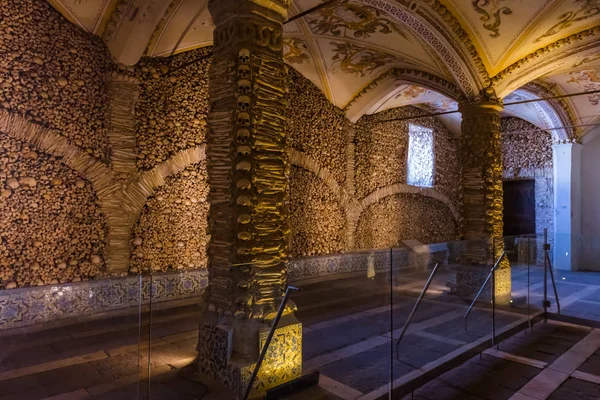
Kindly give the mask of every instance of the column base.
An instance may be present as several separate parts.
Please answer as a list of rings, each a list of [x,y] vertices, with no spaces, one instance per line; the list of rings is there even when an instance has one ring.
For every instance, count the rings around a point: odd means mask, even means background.
[[[472,301],[483,284],[491,269],[492,265],[460,265],[457,271],[456,284],[457,295],[462,299],[468,301]],[[511,272],[510,268],[501,268],[496,271],[495,277],[496,283],[496,304],[505,305],[509,305],[511,298]],[[478,301],[487,302],[491,302],[491,278],[486,287],[479,296]]]
[[[260,350],[265,342],[270,329],[269,324],[251,320],[236,320],[232,317],[226,318],[219,318],[213,313],[207,312],[202,321],[200,327],[198,348],[198,372],[206,376],[229,389],[235,399],[242,399],[256,364]],[[264,397],[267,390],[300,377],[302,373],[302,325],[291,313],[281,318],[251,391],[250,399],[259,399]],[[249,341],[255,343],[255,347],[245,354],[240,354],[234,349]]]

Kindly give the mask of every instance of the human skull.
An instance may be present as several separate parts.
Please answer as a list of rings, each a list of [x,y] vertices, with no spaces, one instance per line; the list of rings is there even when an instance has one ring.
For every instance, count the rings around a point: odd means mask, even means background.
[[[247,111],[250,107],[250,99],[249,97],[244,95],[245,96],[242,96],[238,97],[238,101],[237,103],[238,109],[242,110],[243,111]]]
[[[238,77],[243,78],[250,78],[250,67],[247,65],[240,65],[238,68]]]
[[[246,112],[240,112],[237,117],[237,121],[238,125],[245,126],[251,125],[250,124],[250,115]]]
[[[251,90],[251,82],[248,80],[243,79],[243,80],[238,81],[238,91],[243,94],[249,94]]]
[[[239,59],[240,63],[245,64],[246,64],[249,62],[250,58],[250,51],[247,49],[241,49],[239,52]]]
[[[246,143],[246,142],[250,136],[250,134],[249,130],[245,129],[239,129],[237,133],[237,140],[238,142],[243,144]]]

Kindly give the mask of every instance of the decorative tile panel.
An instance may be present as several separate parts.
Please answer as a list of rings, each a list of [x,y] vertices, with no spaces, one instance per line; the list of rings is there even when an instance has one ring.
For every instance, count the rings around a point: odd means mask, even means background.
[[[98,313],[139,306],[140,301],[144,304],[148,304],[152,292],[152,302],[157,303],[194,297],[198,297],[208,285],[208,275],[206,270],[195,270],[190,272],[158,274],[151,277],[133,276],[92,281],[5,290],[0,290],[0,330],[24,327],[36,324],[69,318],[88,316]]]

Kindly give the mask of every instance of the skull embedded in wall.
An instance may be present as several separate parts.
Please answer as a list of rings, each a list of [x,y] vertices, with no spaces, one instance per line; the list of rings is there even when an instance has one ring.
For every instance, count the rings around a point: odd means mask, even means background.
[[[250,131],[246,129],[239,129],[237,132],[237,138],[236,138],[238,142],[243,144],[246,143],[250,136]]]
[[[237,105],[240,110],[244,111],[248,111],[250,107],[250,99],[249,97],[244,95],[245,96],[243,96],[238,97],[238,100]]]
[[[247,64],[249,62],[250,58],[250,51],[247,49],[241,49],[239,52],[239,62],[243,64]]]
[[[237,117],[237,121],[238,125],[245,126],[249,126],[250,124],[250,117],[249,113],[245,112],[240,112]]]
[[[238,68],[238,77],[246,79],[249,79],[250,77],[250,67],[247,65],[240,65]]]
[[[244,145],[242,145],[237,147],[237,153],[240,155],[248,155],[251,153],[251,149],[250,146]]]
[[[238,82],[238,91],[243,94],[249,94],[251,91],[251,82],[248,80],[243,79]]]

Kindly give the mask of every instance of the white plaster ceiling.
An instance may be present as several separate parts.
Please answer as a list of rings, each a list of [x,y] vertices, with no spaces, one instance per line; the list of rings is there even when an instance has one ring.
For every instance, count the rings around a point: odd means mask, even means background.
[[[489,83],[485,80],[498,75],[498,79],[492,81],[498,95],[507,96],[530,81],[542,78],[546,82],[557,85],[557,92],[570,93],[600,86],[597,75],[600,68],[598,57],[599,38],[589,35],[557,45],[553,43],[600,24],[600,0],[441,0],[441,3],[409,0],[342,0],[284,26],[284,53],[286,61],[314,83],[336,105],[345,109],[352,120],[363,114],[411,104],[432,108],[458,99],[439,88],[440,79],[458,88],[459,96],[474,97]],[[208,0],[47,0],[65,16],[88,31],[103,37],[117,60],[132,65],[144,54],[151,56],[165,56],[212,44],[213,23],[207,8]],[[575,110],[580,124],[595,121],[596,103],[585,96],[568,100]],[[422,71],[430,77],[432,84],[383,79],[393,68]],[[290,17],[318,5],[323,0],[294,0],[289,11]],[[520,113],[540,123],[544,115],[533,116],[525,106]],[[537,52],[540,58],[522,62],[526,56]],[[520,63],[518,68],[506,73],[516,63]]]

